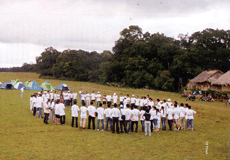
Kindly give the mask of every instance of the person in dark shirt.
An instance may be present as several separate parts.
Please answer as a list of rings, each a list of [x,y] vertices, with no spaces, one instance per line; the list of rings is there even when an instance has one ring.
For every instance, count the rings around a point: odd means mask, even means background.
[[[149,136],[151,136],[150,124],[150,120],[151,114],[150,114],[148,109],[147,109],[145,114],[143,114],[142,118],[145,119],[145,136],[147,136],[147,131],[149,131]]]

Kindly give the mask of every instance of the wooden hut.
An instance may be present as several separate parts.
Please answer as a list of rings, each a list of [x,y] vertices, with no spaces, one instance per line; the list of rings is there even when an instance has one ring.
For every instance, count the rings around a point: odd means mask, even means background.
[[[188,82],[187,86],[191,84],[195,87],[201,89],[199,90],[205,91],[209,89],[213,90],[215,89],[212,89],[211,83],[215,80],[219,78],[219,77],[223,75],[223,72],[218,70],[206,71],[208,70],[204,71],[197,76]]]
[[[215,80],[211,83],[213,88],[216,88],[216,90],[219,90],[223,92],[227,91],[230,92],[230,71],[227,72],[217,79]]]

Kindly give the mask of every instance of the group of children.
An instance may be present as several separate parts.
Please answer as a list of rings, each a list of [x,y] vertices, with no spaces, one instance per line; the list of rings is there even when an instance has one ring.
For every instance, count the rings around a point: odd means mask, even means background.
[[[177,131],[187,128],[193,130],[193,119],[196,112],[192,110],[190,105],[181,103],[179,107],[177,100],[172,103],[171,99],[160,101],[158,98],[154,103],[152,98],[149,97],[149,95],[140,97],[132,95],[130,99],[129,95],[124,96],[121,92],[118,105],[118,97],[115,92],[113,96],[103,94],[103,100],[101,101],[101,96],[99,90],[96,95],[95,92],[85,94],[81,89],[79,95],[81,106],[80,108],[77,104],[77,92],[64,91],[60,93],[51,91],[51,92],[43,91],[31,95],[30,102],[30,109],[34,116],[36,115],[40,118],[43,118],[42,109],[44,109],[44,123],[48,124],[49,119],[58,124],[65,125],[65,108],[70,105],[71,107],[71,113],[72,121],[71,126],[78,128],[78,117],[80,111],[80,128],[85,129],[86,127],[86,121],[88,117],[88,129],[91,129],[91,122],[94,130],[108,131],[109,127],[111,132],[123,133],[138,132],[138,124],[140,119],[141,125],[141,129],[147,136],[147,131],[150,137],[152,131],[159,132],[162,122],[162,130],[166,131],[166,120],[167,118],[169,129],[172,131],[174,124]],[[97,127],[96,129],[95,122],[97,118]],[[104,126],[104,119],[105,121],[105,129]]]

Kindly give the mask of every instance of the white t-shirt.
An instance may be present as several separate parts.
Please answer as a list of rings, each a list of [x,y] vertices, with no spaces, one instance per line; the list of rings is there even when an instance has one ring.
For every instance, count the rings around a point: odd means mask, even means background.
[[[63,95],[64,100],[69,100],[69,94],[65,92],[62,93]]]
[[[140,113],[141,114],[140,119],[142,121],[144,121],[143,116],[145,114],[145,110],[141,110]]]
[[[161,119],[161,114],[162,113],[158,112],[156,114],[156,119],[158,119],[158,123]]]
[[[96,108],[94,106],[90,105],[88,107],[89,116],[94,117],[95,117]]]
[[[37,103],[37,99],[38,98],[34,97],[32,99],[32,106],[34,107],[38,106],[35,104]]]
[[[118,108],[114,108],[110,111],[112,112],[110,113],[112,117],[117,117],[118,118],[120,114],[120,112]]]
[[[152,101],[150,101],[148,105],[152,107],[151,108],[154,106],[154,102]]]
[[[123,102],[124,100],[124,96],[120,96],[119,98],[120,102]]]
[[[96,94],[95,93],[91,93],[91,100],[95,100]]]
[[[188,109],[187,114],[188,118],[187,116],[187,119],[194,119],[194,114],[196,114],[196,112],[194,110],[190,109]]]
[[[78,117],[79,107],[77,105],[73,105],[71,108],[71,111],[72,115],[70,116],[74,117]]]
[[[137,99],[132,97],[131,100],[131,105],[132,103],[135,104],[136,100]]]
[[[188,109],[186,106],[185,111],[185,119],[189,119],[186,117],[188,117],[187,113]]]
[[[112,99],[111,95],[108,95],[106,96],[107,102],[111,102],[111,98]]]
[[[143,107],[144,103],[144,99],[140,99],[140,106]]]
[[[179,119],[180,113],[180,108],[174,108],[174,119]]]
[[[147,106],[148,104],[148,103],[147,99],[144,99],[143,102],[143,106]]]
[[[42,94],[43,101],[47,100],[46,99],[46,94]]]
[[[154,118],[154,114],[156,114],[156,110],[155,113],[152,107],[149,112],[151,116],[150,119],[151,120],[155,119]]]
[[[132,114],[132,112],[130,108],[127,108],[126,111],[126,115],[125,113],[126,119],[124,120],[129,120]]]
[[[185,117],[185,108],[184,107],[180,107],[180,117]]]
[[[56,96],[57,100],[60,100],[60,94],[57,94]]]
[[[104,111],[104,113],[106,116],[107,117],[112,117],[110,116],[111,108],[106,108]]]
[[[127,97],[126,100],[127,100],[127,104],[129,104],[131,100],[130,97]]]
[[[81,100],[85,100],[86,96],[85,94],[81,94]]]
[[[136,98],[135,100],[135,104],[136,106],[140,106],[140,100],[142,99]]]
[[[88,93],[84,96],[86,96],[86,100],[90,101],[90,94]]]
[[[44,103],[43,105],[44,113],[50,113],[49,106],[48,107],[47,103]]]
[[[101,101],[101,94],[97,94],[96,97],[97,101]]]
[[[56,104],[55,107],[55,115],[59,115],[59,104]]]
[[[73,99],[77,99],[77,93],[74,92],[73,95]]]
[[[87,118],[87,110],[88,110],[85,106],[81,106],[83,107],[80,107],[81,115],[80,113],[80,118]]]
[[[46,93],[46,98],[49,99],[50,99],[50,93]]]
[[[97,119],[99,120],[104,119],[104,110],[105,112],[104,108],[100,107],[98,109],[97,107],[97,112],[98,114]]]
[[[65,110],[64,112],[65,106],[63,103],[59,103],[59,114],[60,116],[64,116],[65,114]]]
[[[161,117],[165,118],[166,116],[166,111],[162,110],[159,112],[161,113]]]
[[[113,103],[117,103],[118,97],[119,96],[115,95],[113,97]]]
[[[138,116],[140,115],[140,111],[139,110],[135,108],[135,109],[132,110],[133,118],[132,116],[132,121],[138,121],[139,120]]]
[[[167,113],[168,114],[167,119],[169,120],[173,120],[173,118],[174,110],[170,108],[168,108]]]
[[[36,102],[37,106],[35,107],[39,108],[42,108],[43,100],[43,98],[41,97],[37,97],[37,104]]]
[[[52,110],[54,108],[55,104],[53,101],[50,106]]]
[[[50,93],[50,98],[51,100],[54,99],[54,94],[52,93]]]

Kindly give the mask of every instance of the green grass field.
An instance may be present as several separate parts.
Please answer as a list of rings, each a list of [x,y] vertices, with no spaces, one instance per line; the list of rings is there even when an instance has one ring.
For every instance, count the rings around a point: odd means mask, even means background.
[[[197,100],[194,102],[188,102],[197,113],[194,120],[194,131],[189,130],[175,131],[160,131],[157,133],[153,132],[151,137],[145,136],[143,132],[140,132],[141,128],[141,124],[139,122],[139,132],[127,134],[112,134],[111,132],[101,131],[76,129],[71,127],[71,112],[70,107],[66,108],[66,126],[56,125],[50,121],[48,125],[43,124],[43,120],[33,116],[29,109],[29,97],[34,91],[25,91],[23,100],[20,97],[20,91],[16,90],[0,90],[0,122],[1,126],[0,133],[0,159],[229,159],[229,108],[222,102],[201,102]],[[180,94],[160,91],[152,91],[137,89],[119,88],[100,85],[92,83],[54,80],[49,79],[53,86],[57,87],[62,82],[68,84],[71,90],[78,90],[81,88],[85,91],[99,90],[101,94],[106,93],[118,93],[144,95],[148,94],[153,98],[165,99],[170,98],[177,101],[186,103],[185,98],[180,98]],[[0,80],[2,83],[14,79],[18,79],[24,83],[29,79],[37,81],[39,85],[46,80],[38,78],[38,75],[33,73],[0,73]]]

